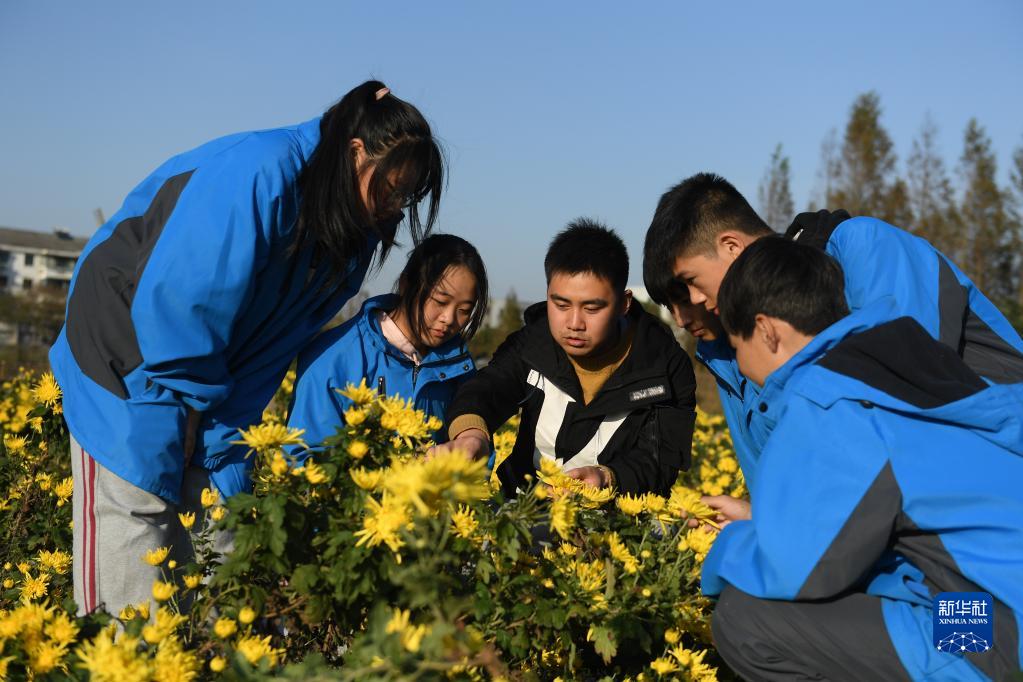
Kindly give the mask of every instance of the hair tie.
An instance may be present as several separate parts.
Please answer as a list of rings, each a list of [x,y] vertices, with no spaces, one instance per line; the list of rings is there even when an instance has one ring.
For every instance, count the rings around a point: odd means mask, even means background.
[[[376,91],[375,95],[375,99],[378,101],[388,94],[390,93],[390,89],[385,86]]]

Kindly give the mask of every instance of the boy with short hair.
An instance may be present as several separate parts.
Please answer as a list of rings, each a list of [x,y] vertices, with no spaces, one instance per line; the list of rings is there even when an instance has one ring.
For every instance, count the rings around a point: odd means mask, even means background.
[[[851,217],[842,211],[799,214],[785,237],[822,249],[837,260],[844,272],[846,301],[854,312],[883,297],[892,297],[899,313],[913,317],[931,336],[955,350],[968,366],[991,383],[1023,382],[1023,340],[1004,317],[958,268],[926,241],[872,217]],[[774,234],[734,186],[718,175],[703,172],[684,180],[661,197],[645,239],[644,281],[653,300],[667,306],[672,286],[685,285],[692,304],[702,304],[712,313],[717,311],[718,286],[734,260],[755,240]],[[697,356],[715,376],[739,460],[751,489],[756,477],[758,415],[756,411],[757,390],[739,373],[727,342],[698,343]]]
[[[716,646],[729,665],[747,679],[826,679],[943,680],[1002,679],[1020,669],[1020,625],[1023,620],[1023,430],[1023,384],[988,385],[947,346],[933,339],[915,320],[902,314],[891,299],[880,299],[848,316],[841,268],[821,250],[771,236],[748,246],[726,273],[717,298],[720,315],[743,373],[760,386],[757,409],[766,428],[751,502],[724,512],[726,523],[703,565],[703,592],[720,596],[713,623]],[[994,639],[953,653],[931,638],[934,600],[943,592],[987,592],[993,597]]]
[[[545,260],[548,299],[525,310],[525,326],[510,336],[498,349],[489,365],[460,387],[448,412],[450,443],[440,448],[460,448],[479,458],[490,450],[490,435],[521,408],[521,423],[513,452],[498,470],[506,494],[512,495],[537,469],[542,457],[554,459],[571,475],[594,485],[633,493],[668,492],[680,469],[688,465],[695,414],[695,381],[690,360],[664,325],[633,302],[627,289],[628,257],[624,244],[613,231],[594,221],[583,219],[574,221],[551,242]]]

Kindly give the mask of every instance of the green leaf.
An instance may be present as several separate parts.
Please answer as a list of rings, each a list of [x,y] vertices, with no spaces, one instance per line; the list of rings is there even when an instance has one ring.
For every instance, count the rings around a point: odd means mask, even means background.
[[[614,633],[609,628],[601,626],[593,626],[589,634],[589,638],[593,643],[596,652],[607,664],[614,657],[617,651],[617,645]]]

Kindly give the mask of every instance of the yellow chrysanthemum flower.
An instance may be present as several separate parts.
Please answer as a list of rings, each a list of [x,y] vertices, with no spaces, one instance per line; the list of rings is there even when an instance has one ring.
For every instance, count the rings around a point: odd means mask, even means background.
[[[636,573],[639,567],[639,563],[635,556],[631,554],[623,541],[622,541],[617,532],[613,532],[608,535],[607,542],[612,557],[623,565],[625,571],[630,574]]]
[[[344,420],[347,425],[351,427],[358,427],[364,422],[368,416],[366,410],[355,407],[349,407],[343,414]]]
[[[289,469],[289,465],[286,459],[280,451],[274,452],[274,453],[270,463],[271,474],[276,478],[280,478],[286,475]]]
[[[33,673],[40,675],[44,675],[52,671],[60,665],[66,653],[66,646],[61,646],[51,641],[38,644],[29,651],[29,666]]]
[[[452,514],[451,518],[455,534],[460,537],[466,539],[471,539],[479,525],[475,515],[475,511],[464,505],[460,505],[459,509]]]
[[[171,635],[180,624],[187,621],[187,616],[176,614],[166,607],[160,607],[156,614],[154,623],[143,627],[142,634],[143,639],[150,644],[158,644]]]
[[[595,592],[603,587],[605,579],[605,564],[603,560],[597,559],[591,562],[580,562],[576,564],[576,576],[582,589],[588,592]]]
[[[576,509],[573,500],[567,496],[556,498],[551,504],[549,514],[549,523],[551,530],[555,532],[563,539],[568,539],[574,527],[576,513]]]
[[[196,520],[196,516],[195,512],[187,512],[185,513],[179,513],[178,516],[179,520],[182,525],[186,530],[190,530],[193,526]]]
[[[23,601],[30,601],[42,598],[47,594],[48,586],[50,575],[45,573],[41,573],[37,576],[33,578],[30,572],[25,571],[23,576],[22,585],[20,592],[20,596]]]
[[[160,547],[153,550],[149,550],[144,554],[143,559],[144,562],[152,566],[159,566],[165,561],[168,556],[170,551],[170,547]]]
[[[250,625],[255,619],[257,614],[255,610],[247,606],[241,609],[238,614],[238,621],[243,625]]]
[[[53,491],[54,494],[57,498],[57,507],[64,506],[71,497],[73,493],[73,481],[72,477],[66,477],[54,486]]]
[[[50,408],[56,407],[62,397],[61,390],[55,379],[54,375],[50,372],[46,372],[41,378],[34,388],[32,394],[36,401]]]
[[[77,666],[90,672],[90,679],[96,682],[128,682],[141,681],[150,679],[151,673],[148,660],[136,652],[137,639],[122,636],[118,642],[114,641],[115,627],[104,628],[93,640],[81,645],[76,652],[80,662]]]
[[[23,453],[28,443],[26,437],[17,436],[4,436],[4,444],[7,451],[10,455],[14,455]]]
[[[220,496],[218,491],[216,489],[209,487],[211,488],[204,488],[201,493],[201,504],[203,508],[208,508],[219,503]]]
[[[700,520],[717,527],[714,521],[718,513],[703,502],[700,493],[687,487],[677,484],[671,488],[671,493],[668,503],[668,511],[676,518],[681,519],[690,518]]]
[[[389,634],[398,634],[402,646],[407,650],[413,653],[419,651],[422,639],[429,633],[430,627],[423,625],[411,625],[410,620],[410,611],[396,608],[391,618],[385,627],[385,631]]]
[[[349,470],[349,474],[358,487],[368,491],[372,491],[378,488],[385,474],[384,470],[370,470],[360,467]]]
[[[160,644],[153,659],[153,682],[191,682],[196,679],[201,668],[201,663],[194,651],[186,651],[176,638],[169,637]]]
[[[338,393],[352,401],[355,405],[360,406],[367,405],[375,401],[378,397],[377,391],[367,386],[365,378],[363,378],[358,386],[351,383],[347,384],[345,389],[336,389]]]
[[[237,624],[234,619],[227,617],[219,617],[214,625],[214,632],[218,637],[226,639],[237,632]]]
[[[225,506],[217,506],[210,510],[210,518],[215,522],[219,522],[227,515],[228,511]]]
[[[636,516],[645,510],[645,499],[641,496],[637,497],[630,494],[619,495],[616,499],[616,504],[620,511],[629,516]]]
[[[191,574],[184,576],[183,581],[187,589],[195,589],[201,584],[202,580],[202,574]]]
[[[37,557],[38,563],[43,567],[55,573],[63,575],[71,568],[72,562],[72,555],[67,552],[56,550],[54,551],[40,551]]]
[[[686,547],[694,552],[698,561],[702,562],[712,546],[717,534],[702,528],[697,528],[689,530],[684,540]]]
[[[658,658],[651,662],[650,666],[657,674],[662,676],[677,672],[679,668],[675,661],[667,658]]]
[[[252,426],[245,430],[239,430],[240,440],[231,442],[235,444],[248,445],[250,452],[255,451],[262,454],[266,454],[286,446],[293,445],[307,447],[301,437],[304,433],[304,429],[290,429],[284,424],[269,422],[265,422]]]
[[[643,498],[644,506],[648,513],[656,515],[663,511],[666,507],[667,501],[664,497],[651,493],[646,493]]]
[[[309,461],[304,465],[303,469],[305,477],[310,484],[317,485],[326,481],[327,477],[326,473],[322,467],[314,462]]]
[[[428,515],[437,510],[444,501],[457,503],[488,499],[490,491],[487,481],[488,473],[485,460],[469,460],[461,451],[451,451],[436,455],[427,460],[419,459],[393,462],[380,485],[402,504],[413,506],[423,515]]]
[[[347,448],[347,451],[349,455],[356,459],[361,459],[368,453],[369,447],[367,443],[361,440],[355,440],[350,442]]]
[[[247,636],[238,639],[235,648],[251,665],[258,665],[262,659],[266,658],[271,667],[275,666],[278,662],[280,656],[283,652],[270,646],[271,635],[268,635],[261,639],[254,636]]]
[[[211,671],[215,673],[219,673],[226,669],[227,660],[222,657],[215,657],[210,660],[209,665]]]
[[[398,552],[404,543],[400,536],[400,531],[407,526],[412,525],[408,510],[404,505],[397,502],[385,493],[381,503],[369,496],[366,501],[366,515],[363,520],[363,528],[354,534],[358,539],[356,546],[366,545],[372,547],[384,543],[394,552]]]
[[[177,588],[173,583],[157,580],[152,583],[151,593],[154,599],[158,602],[163,602],[168,600],[173,596],[177,589]]]
[[[54,614],[52,620],[45,626],[44,631],[47,636],[58,646],[67,647],[73,642],[79,631],[79,627],[67,614],[58,612]]]

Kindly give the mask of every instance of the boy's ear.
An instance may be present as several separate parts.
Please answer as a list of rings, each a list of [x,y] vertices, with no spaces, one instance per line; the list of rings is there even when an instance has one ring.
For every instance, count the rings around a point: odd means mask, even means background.
[[[621,315],[627,315],[630,311],[633,300],[633,294],[631,290],[627,289],[623,291],[622,302],[622,306]]]
[[[772,354],[777,352],[780,344],[779,330],[774,323],[774,319],[761,313],[756,315],[755,320],[755,334],[760,341],[765,345]]]
[[[746,240],[737,232],[729,230],[725,230],[717,235],[715,243],[718,256],[733,261],[741,254],[746,245]]]

